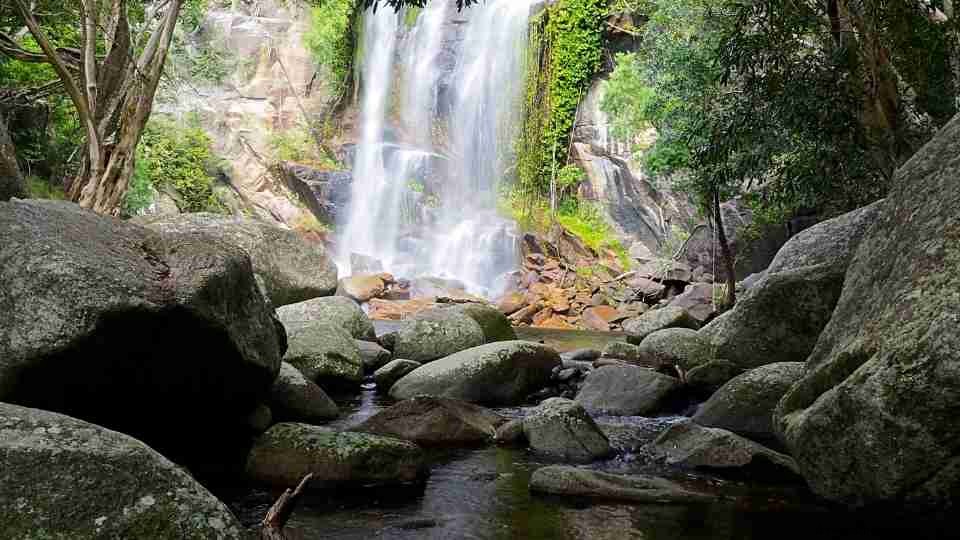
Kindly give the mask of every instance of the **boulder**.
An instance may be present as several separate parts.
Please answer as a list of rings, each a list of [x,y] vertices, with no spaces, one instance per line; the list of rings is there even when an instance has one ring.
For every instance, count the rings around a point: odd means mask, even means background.
[[[424,365],[408,374],[394,384],[389,394],[396,399],[408,399],[420,394],[425,394],[449,397],[491,406],[519,404],[529,394],[547,385],[554,367],[560,364],[559,354],[542,344],[520,341],[510,341],[488,344],[463,351]]]
[[[661,374],[646,368],[630,365],[607,366],[596,369],[589,373],[576,397],[576,401],[592,414],[601,414],[615,416],[628,416],[647,415],[657,411],[664,399],[680,386],[680,381],[676,378]]]
[[[483,333],[484,343],[490,343],[500,341],[508,341],[517,339],[516,334],[509,320],[502,312],[495,308],[486,304],[472,303],[464,303],[445,309],[455,309],[473,319],[480,327]]]
[[[798,461],[804,476],[814,492],[827,499],[854,506],[882,503],[914,507],[948,508],[956,505],[960,491],[960,429],[956,407],[960,400],[960,334],[957,330],[960,307],[960,191],[957,184],[960,177],[960,119],[958,115],[896,173],[889,196],[855,252],[835,311],[808,360],[805,374],[782,399],[774,416],[777,432]]]
[[[602,357],[607,358],[612,358],[625,361],[625,362],[640,365],[642,360],[639,347],[625,342],[615,341],[607,344],[602,353]]]
[[[513,291],[505,294],[496,300],[496,307],[505,315],[510,315],[524,307],[527,303],[525,295],[522,293],[517,291]]]
[[[273,384],[269,399],[269,404],[273,412],[274,420],[279,422],[286,421],[296,421],[308,423],[322,422],[336,418],[339,414],[338,407],[319,386],[304,377],[300,371],[288,363],[283,361],[279,374]]]
[[[429,396],[417,396],[411,399],[405,400],[375,414],[354,429],[357,431],[389,436],[411,441],[424,446],[474,445],[492,441],[497,427],[507,421],[503,417],[485,408],[455,399]]]
[[[694,389],[711,394],[716,391],[729,381],[744,372],[743,370],[727,360],[717,359],[695,367],[686,373],[686,381],[689,386]]]
[[[0,520],[5,538],[60,538],[83,539],[116,538],[247,538],[247,532],[228,509],[184,470],[134,438],[60,414],[0,403],[0,502]]]
[[[204,465],[225,466],[236,441],[248,437],[247,416],[267,394],[280,366],[281,341],[272,312],[257,288],[249,257],[236,246],[199,233],[165,234],[90,212],[70,203],[47,201],[16,201],[0,204],[0,309],[5,314],[0,325],[0,400],[67,414],[136,436],[176,461],[196,468]]]
[[[411,360],[401,359],[397,359],[391,361],[379,369],[374,372],[373,376],[378,391],[387,392],[400,379],[409,373],[420,367],[423,364]]]
[[[309,242],[296,233],[259,220],[206,213],[142,216],[132,220],[151,229],[166,233],[202,233],[238,247],[249,255],[256,275],[274,306],[282,306],[333,294],[337,287],[337,268],[321,244]]]
[[[343,328],[326,323],[316,322],[295,323],[287,326],[288,349],[283,359],[300,371],[308,380],[321,384],[328,383],[338,385],[358,385],[363,379],[363,363],[355,340]]]
[[[336,291],[337,295],[347,297],[360,303],[366,302],[374,298],[380,297],[386,290],[387,285],[379,275],[355,275],[344,278],[340,280]]]
[[[525,436],[523,432],[523,418],[516,418],[505,423],[499,426],[496,431],[494,437],[494,441],[499,445],[520,445],[526,443]]]
[[[362,363],[364,372],[369,374],[374,372],[385,365],[391,360],[392,356],[391,352],[376,343],[362,340],[354,340],[358,348]]]
[[[616,500],[640,503],[683,504],[706,503],[715,499],[711,496],[690,491],[678,484],[667,479],[644,475],[622,475],[562,465],[553,465],[539,468],[532,474],[529,486],[530,491],[554,495],[585,497],[607,500]]]
[[[775,471],[780,474],[798,474],[796,463],[789,457],[725,430],[700,426],[689,420],[672,425],[658,436],[656,440],[645,448],[655,458],[664,460],[667,464],[693,468],[703,468],[720,470],[729,469],[734,470],[748,467],[766,472]]]
[[[710,320],[716,315],[716,307],[714,303],[713,284],[709,283],[691,283],[685,288],[683,293],[673,298],[669,303],[669,307],[679,308],[683,310],[700,325],[706,324]]]
[[[426,363],[485,343],[483,329],[471,316],[458,309],[438,307],[423,311],[406,321],[403,326],[397,333],[394,350],[394,354],[398,357]]]
[[[632,344],[639,344],[650,334],[659,330],[671,328],[686,328],[696,330],[700,328],[700,324],[682,309],[677,307],[668,306],[663,308],[649,311],[636,318],[629,319],[622,324],[624,332],[628,334],[628,341]]]
[[[313,478],[309,485],[312,490],[347,485],[364,486],[397,484],[413,482],[421,476],[423,465],[422,451],[417,445],[399,439],[364,433],[338,432],[321,427],[297,423],[281,423],[273,426],[256,440],[249,455],[246,468],[248,477],[256,483],[278,489],[294,488],[306,474],[313,473]]]
[[[257,405],[247,418],[247,425],[253,435],[259,435],[268,429],[273,423],[273,413],[271,409],[268,405],[262,403]]]
[[[532,450],[548,457],[577,462],[588,462],[609,456],[613,451],[607,438],[582,406],[574,401],[562,398],[550,398],[541,403],[531,414],[523,419],[523,432]]]
[[[708,340],[717,357],[727,359],[744,370],[775,362],[803,362],[811,352],[821,332],[831,317],[843,283],[845,268],[827,264],[769,274],[739,299],[734,309],[720,316],[701,330],[701,334]]]
[[[685,328],[670,328],[655,332],[647,336],[639,346],[640,356],[648,362],[659,368],[669,368],[673,366],[678,366],[686,372],[696,367],[708,363],[712,358],[712,351],[709,342],[700,334],[693,330]]]
[[[353,338],[368,341],[376,341],[376,334],[372,323],[357,303],[351,299],[339,296],[317,298],[286,306],[277,309],[277,316],[284,325],[291,325],[295,323],[314,322],[325,322],[345,329]]]
[[[785,362],[765,365],[746,372],[729,381],[700,406],[692,420],[703,426],[721,428],[755,440],[767,441],[775,439],[772,422],[773,411],[779,401],[787,391],[804,373],[804,364],[797,362]]]

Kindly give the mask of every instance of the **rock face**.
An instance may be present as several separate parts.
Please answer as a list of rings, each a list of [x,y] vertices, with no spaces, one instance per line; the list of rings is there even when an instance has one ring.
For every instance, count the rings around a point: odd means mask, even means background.
[[[532,450],[546,456],[567,461],[587,462],[609,456],[613,452],[606,437],[582,406],[574,401],[562,398],[550,398],[541,403],[533,413],[523,419],[523,432]]]
[[[714,497],[690,491],[670,480],[646,475],[621,475],[569,466],[553,465],[537,469],[530,478],[530,491],[555,495],[586,497],[609,500],[618,500],[642,503],[666,503],[685,504],[710,502]]]
[[[60,414],[0,403],[0,500],[4,501],[0,508],[4,536],[10,538],[60,538],[83,539],[106,538],[247,538],[245,530],[225,506],[183,470],[141,442],[128,436]]]
[[[339,414],[338,407],[321,388],[311,381],[306,379],[300,371],[286,362],[282,362],[279,374],[273,384],[270,395],[269,402],[275,421],[296,421],[309,423],[320,422],[336,418]]]
[[[395,359],[374,372],[373,377],[379,392],[388,392],[395,382],[422,365],[418,362],[402,359]]]
[[[463,313],[474,320],[481,327],[485,343],[490,343],[500,341],[508,341],[517,339],[516,334],[509,320],[501,311],[489,305],[476,303],[468,303],[458,305],[448,309],[455,309]]]
[[[772,413],[778,402],[787,391],[804,373],[804,363],[786,362],[765,365],[742,374],[729,381],[715,393],[698,410],[693,420],[703,426],[721,428],[749,438],[765,441],[775,439],[772,422]]]
[[[484,345],[463,351],[425,365],[411,372],[395,383],[389,393],[396,399],[408,399],[420,394],[449,397],[491,406],[519,404],[529,394],[545,386],[549,381],[553,368],[561,363],[556,351],[539,344],[521,341],[508,341]]]
[[[664,375],[648,369],[631,365],[605,366],[594,370],[588,374],[580,391],[575,398],[590,414],[603,414],[615,416],[627,416],[646,415],[656,411],[658,407],[669,394],[681,385],[676,378]]]
[[[956,117],[897,172],[890,195],[853,257],[837,308],[809,358],[805,375],[783,398],[774,417],[777,431],[796,458],[806,480],[818,495],[850,505],[903,501],[909,505],[947,507],[956,503],[960,487],[960,426],[956,410],[960,399],[960,335],[957,331],[960,283],[956,270],[960,265],[960,192],[957,188],[960,175],[960,117]]]
[[[677,366],[687,371],[711,361],[712,353],[709,342],[698,332],[685,328],[670,328],[655,332],[647,336],[639,346],[640,356],[657,367],[666,368]]]
[[[376,341],[376,336],[373,324],[357,303],[346,297],[333,296],[313,299],[282,307],[277,309],[277,316],[286,327],[296,323],[311,322],[315,321],[324,322],[343,328],[355,339],[370,341]]]
[[[18,164],[14,147],[8,132],[6,122],[0,116],[0,201],[5,201],[14,197],[21,198],[26,196],[26,185]]]
[[[320,427],[294,423],[281,423],[273,426],[256,441],[247,461],[247,474],[255,482],[280,489],[295,487],[306,474],[314,473],[310,488],[317,489],[346,484],[359,485],[408,483],[420,477],[422,464],[422,450],[415,444],[398,439],[363,433],[337,432]]]
[[[0,400],[67,414],[136,436],[181,464],[226,463],[223,447],[246,433],[245,418],[267,394],[280,365],[280,338],[270,309],[256,286],[249,258],[235,246],[201,234],[163,234],[86,211],[72,204],[43,201],[0,203],[0,308],[5,315],[0,325]]]
[[[429,396],[418,396],[394,405],[376,414],[355,428],[358,431],[390,436],[410,441],[425,446],[475,445],[489,442],[493,439],[497,427],[507,420],[488,409],[459,400]]]
[[[338,218],[345,216],[345,211],[349,204],[353,179],[351,171],[323,171],[291,162],[283,164],[284,179],[287,186],[296,193],[318,219],[326,223],[337,223]]]
[[[288,349],[283,359],[300,371],[308,380],[319,383],[346,384],[359,384],[363,379],[363,363],[355,340],[342,328],[321,322],[293,323],[287,327]]]
[[[687,467],[717,469],[735,469],[747,467],[760,468],[774,467],[791,474],[799,474],[795,462],[789,457],[725,430],[699,426],[689,420],[673,425],[662,433],[655,441],[646,447],[651,454],[665,460],[667,464]]]
[[[337,287],[337,268],[322,246],[305,240],[295,232],[258,220],[206,213],[147,216],[133,220],[151,229],[166,233],[203,233],[240,248],[248,254],[253,264],[253,270],[274,306],[282,306],[333,294]]]
[[[628,341],[633,344],[640,344],[650,333],[669,328],[686,328],[696,330],[700,328],[700,324],[681,308],[669,306],[647,312],[637,318],[623,322],[623,329],[628,335]]]
[[[398,357],[426,363],[485,343],[483,329],[473,318],[458,309],[442,308],[433,308],[417,314],[404,325],[397,333],[394,349],[394,353]]]

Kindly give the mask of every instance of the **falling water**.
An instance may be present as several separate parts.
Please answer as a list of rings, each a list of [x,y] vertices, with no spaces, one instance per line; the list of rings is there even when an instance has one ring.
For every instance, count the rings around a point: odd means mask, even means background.
[[[343,260],[352,252],[377,257],[394,274],[411,277],[426,275],[458,279],[475,293],[492,294],[499,277],[517,267],[514,225],[496,214],[496,191],[499,183],[508,180],[507,167],[523,82],[523,64],[528,16],[536,0],[492,0],[458,13],[448,0],[432,0],[419,14],[411,29],[405,24],[406,14],[383,9],[365,15],[361,85],[361,138],[356,157],[351,210],[340,241]]]

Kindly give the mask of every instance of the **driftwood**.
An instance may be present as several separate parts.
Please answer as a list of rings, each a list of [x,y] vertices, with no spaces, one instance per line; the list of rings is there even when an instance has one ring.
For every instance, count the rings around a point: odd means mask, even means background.
[[[293,512],[307,485],[312,478],[312,472],[303,478],[295,490],[286,489],[283,493],[268,511],[261,524],[260,536],[261,540],[287,540],[283,529]]]

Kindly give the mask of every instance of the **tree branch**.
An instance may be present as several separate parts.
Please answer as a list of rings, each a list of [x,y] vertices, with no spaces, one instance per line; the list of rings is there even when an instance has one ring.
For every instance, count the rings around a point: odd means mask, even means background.
[[[83,56],[83,68],[82,72],[85,83],[89,112],[92,117],[96,117],[97,99],[97,72],[96,55],[97,17],[95,0],[82,0],[82,14]]]

